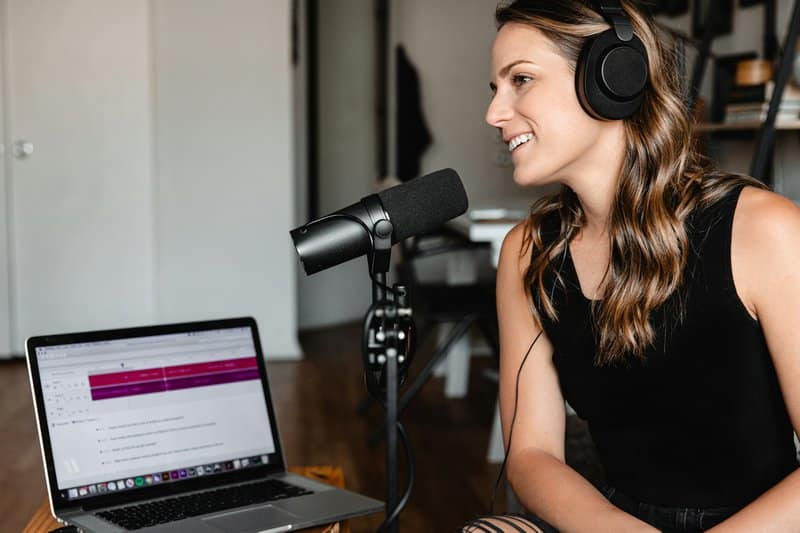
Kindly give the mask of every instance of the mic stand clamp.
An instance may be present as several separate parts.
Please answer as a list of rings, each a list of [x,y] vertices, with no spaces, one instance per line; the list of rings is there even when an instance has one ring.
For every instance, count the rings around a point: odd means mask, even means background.
[[[398,405],[399,387],[405,380],[414,346],[414,326],[407,288],[396,283],[391,290],[386,284],[386,274],[390,268],[393,226],[388,220],[381,218],[372,227],[373,246],[368,258],[370,271],[373,282],[373,302],[365,316],[364,322],[362,351],[366,385],[369,393],[386,406],[385,430],[386,435],[386,514],[385,531],[396,533],[398,529],[397,518],[399,514],[398,503],[398,466],[397,462],[398,424]]]

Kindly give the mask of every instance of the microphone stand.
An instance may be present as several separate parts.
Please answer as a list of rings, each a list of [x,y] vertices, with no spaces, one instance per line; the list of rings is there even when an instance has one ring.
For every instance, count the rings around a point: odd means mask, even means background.
[[[372,287],[372,303],[364,318],[362,352],[365,374],[365,380],[368,391],[376,400],[380,400],[386,407],[385,429],[386,433],[386,519],[381,529],[391,533],[397,533],[399,512],[407,500],[413,480],[413,466],[408,441],[405,442],[409,459],[409,484],[404,500],[398,504],[398,429],[402,429],[398,421],[398,395],[400,385],[405,379],[413,349],[414,325],[406,288],[396,284],[390,289],[386,284],[386,276],[390,266],[393,228],[391,222],[381,217],[372,229],[372,248],[368,256]]]

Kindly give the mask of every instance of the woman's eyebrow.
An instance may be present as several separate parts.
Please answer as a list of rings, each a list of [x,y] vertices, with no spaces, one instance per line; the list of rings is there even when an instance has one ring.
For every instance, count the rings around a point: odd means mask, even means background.
[[[499,71],[498,76],[502,78],[508,75],[509,72],[514,66],[525,63],[530,64],[534,66],[539,66],[532,61],[524,59],[519,59],[513,61],[505,66]],[[490,90],[495,91],[496,89],[496,85],[494,82],[490,82],[489,85]]]
[[[522,59],[517,60],[513,61],[504,67],[499,71],[499,75],[501,78],[506,76],[511,69],[518,64],[527,63],[532,65],[537,66],[533,61]]]

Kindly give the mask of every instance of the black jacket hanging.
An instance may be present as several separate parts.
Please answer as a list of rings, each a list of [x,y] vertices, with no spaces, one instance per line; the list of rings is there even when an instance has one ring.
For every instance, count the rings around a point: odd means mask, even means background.
[[[422,155],[431,143],[432,138],[423,115],[421,100],[419,77],[415,68],[410,62],[402,46],[396,46],[396,68],[397,128],[396,145],[397,177],[402,181],[410,180],[420,174],[420,160]]]

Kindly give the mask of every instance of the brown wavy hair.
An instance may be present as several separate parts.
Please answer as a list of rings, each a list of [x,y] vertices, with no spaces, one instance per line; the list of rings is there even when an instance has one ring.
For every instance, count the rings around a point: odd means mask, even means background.
[[[610,259],[599,300],[593,302],[592,310],[598,345],[595,364],[600,365],[622,362],[631,356],[642,359],[655,337],[650,315],[681,286],[689,245],[686,223],[687,216],[696,209],[708,207],[742,183],[766,189],[761,182],[746,176],[722,172],[698,151],[694,138],[694,123],[683,94],[674,36],[630,1],[621,1],[632,22],[635,35],[641,39],[648,53],[650,77],[642,106],[634,115],[624,120],[626,152],[609,221]],[[539,313],[543,311],[553,321],[559,320],[544,279],[552,260],[564,252],[569,241],[585,223],[585,216],[577,196],[568,186],[562,186],[560,192],[542,198],[533,205],[526,226],[523,255],[533,246],[532,258],[525,277],[527,287],[540,308],[532,306],[535,319],[541,324]],[[552,41],[574,70],[582,45],[588,37],[609,29],[608,22],[586,2],[579,0],[519,0],[496,7],[497,30],[511,21],[536,28]],[[560,237],[546,244],[542,235],[542,220],[557,211],[561,220]],[[556,282],[565,285],[560,272],[556,272]],[[678,321],[682,319],[684,311],[677,309]]]

